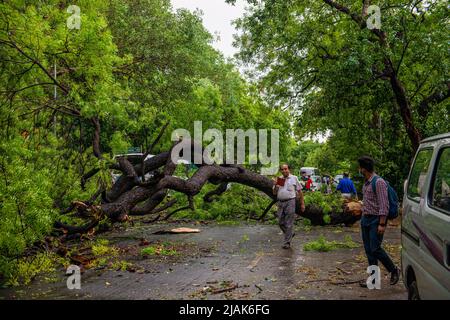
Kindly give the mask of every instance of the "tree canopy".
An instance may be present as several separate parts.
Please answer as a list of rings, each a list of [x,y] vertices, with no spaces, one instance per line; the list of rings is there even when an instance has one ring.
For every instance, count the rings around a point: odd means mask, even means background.
[[[372,154],[389,173],[400,169],[399,179],[405,175],[405,167],[422,138],[450,130],[449,113],[450,109],[449,98],[448,10],[446,1],[414,1],[397,0],[381,1],[325,0],[321,1],[277,0],[248,1],[249,7],[245,16],[235,23],[242,33],[235,40],[240,49],[239,56],[245,65],[252,66],[249,73],[273,103],[291,110],[297,117],[297,133],[301,136],[313,133],[331,133],[329,140],[333,150],[344,160],[351,160],[362,154]],[[368,29],[367,22],[373,13],[367,11],[370,5],[378,5],[381,13],[381,29]]]
[[[14,0],[0,3],[0,148],[1,152],[0,163],[0,253],[1,259],[15,257],[50,231],[55,220],[74,221],[61,213],[76,199],[89,199],[97,190],[111,186],[110,166],[114,155],[127,152],[131,146],[146,152],[163,125],[167,125],[164,136],[152,152],[158,152],[171,146],[170,131],[177,128],[192,130],[194,120],[203,121],[204,128],[281,128],[280,136],[288,136],[287,114],[272,108],[260,97],[257,89],[242,78],[236,68],[211,46],[213,37],[203,26],[200,14],[183,10],[173,11],[169,0],[110,1],[90,0],[76,1],[80,11],[80,28],[68,28],[67,21],[75,13],[66,11],[71,3],[57,0],[37,1]],[[7,265],[2,259],[2,267]]]

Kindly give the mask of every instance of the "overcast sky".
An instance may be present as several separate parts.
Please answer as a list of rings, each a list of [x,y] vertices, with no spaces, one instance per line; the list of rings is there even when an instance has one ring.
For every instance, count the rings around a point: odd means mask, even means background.
[[[170,0],[174,9],[183,8],[189,9],[191,11],[198,9],[203,10],[203,23],[210,33],[219,35],[220,39],[213,44],[215,48],[219,50],[227,57],[231,57],[238,51],[232,46],[233,38],[233,34],[238,33],[232,24],[232,21],[242,16],[245,10],[245,0],[237,0],[234,6],[225,3],[225,0]]]

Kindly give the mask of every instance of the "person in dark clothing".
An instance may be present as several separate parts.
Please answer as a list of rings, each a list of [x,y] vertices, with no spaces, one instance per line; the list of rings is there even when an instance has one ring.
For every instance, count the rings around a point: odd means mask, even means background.
[[[382,247],[383,236],[386,229],[387,217],[389,210],[388,188],[387,184],[381,177],[377,177],[375,184],[375,193],[373,189],[372,181],[375,176],[377,176],[374,172],[374,160],[369,157],[365,156],[358,159],[360,173],[364,176],[365,180],[363,187],[363,203],[361,223],[361,228],[362,238],[369,265],[378,265],[379,260],[391,275],[390,284],[394,285],[399,281],[400,273],[399,269],[395,265],[392,260]],[[366,288],[367,284],[365,282],[360,285]]]
[[[341,192],[342,196],[346,198],[350,198],[355,197],[357,198],[357,192],[353,182],[349,177],[349,173],[344,173],[342,179],[340,180],[336,190]]]

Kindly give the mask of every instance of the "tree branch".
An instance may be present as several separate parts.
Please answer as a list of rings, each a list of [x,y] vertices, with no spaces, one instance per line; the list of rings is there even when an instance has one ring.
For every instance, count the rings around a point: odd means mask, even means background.
[[[100,123],[98,117],[93,117],[91,120],[94,126],[94,130],[93,143],[93,150],[95,157],[99,158],[97,159],[102,159],[102,156],[100,148],[100,129],[101,131]]]

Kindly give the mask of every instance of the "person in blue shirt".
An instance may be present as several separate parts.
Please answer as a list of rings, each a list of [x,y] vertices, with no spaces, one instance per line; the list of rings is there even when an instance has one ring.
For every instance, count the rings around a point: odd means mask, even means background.
[[[336,190],[341,192],[342,196],[349,199],[353,197],[357,198],[357,192],[353,182],[349,177],[349,173],[345,173],[343,174],[344,178],[340,180]]]

